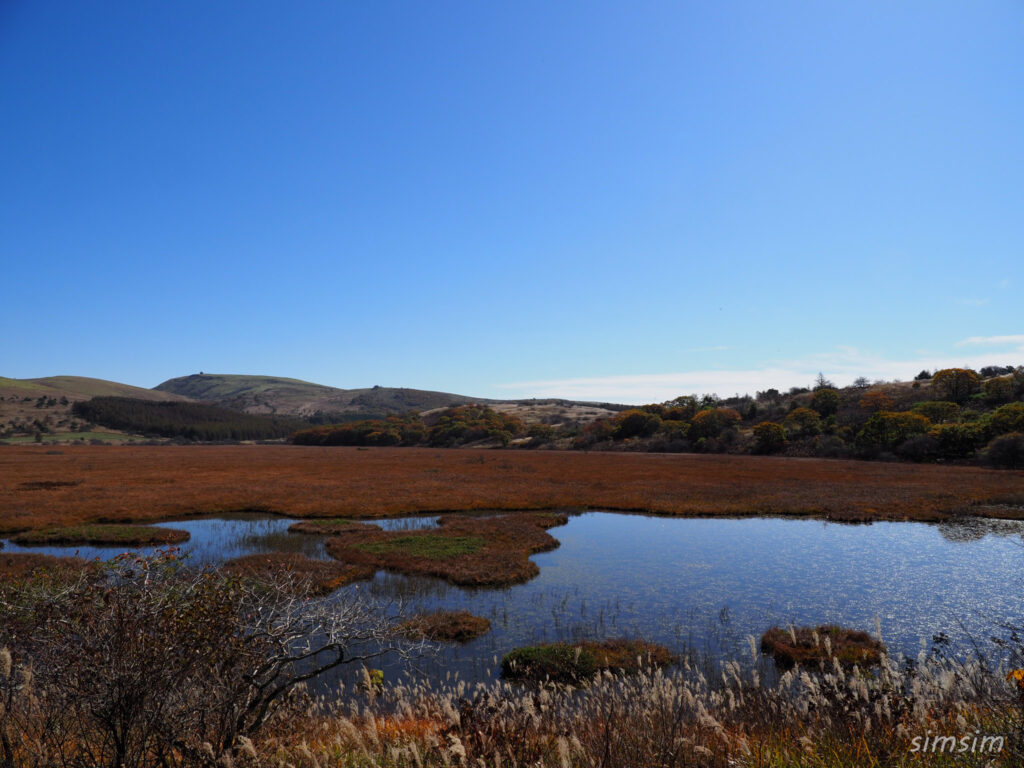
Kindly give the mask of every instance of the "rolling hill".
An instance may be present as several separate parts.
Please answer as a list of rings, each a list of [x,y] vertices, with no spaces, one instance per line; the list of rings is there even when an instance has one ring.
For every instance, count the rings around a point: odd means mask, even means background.
[[[379,387],[356,389],[341,389],[296,379],[268,376],[201,373],[168,380],[155,387],[154,391],[186,397],[253,414],[278,414],[320,420],[363,418],[412,411],[421,411],[476,402],[491,402],[486,400],[448,393],[403,388]]]

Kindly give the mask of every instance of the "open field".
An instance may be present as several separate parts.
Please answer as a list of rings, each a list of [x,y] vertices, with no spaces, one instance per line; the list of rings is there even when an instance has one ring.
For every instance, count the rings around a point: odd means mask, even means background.
[[[475,450],[317,448],[290,446],[69,446],[56,453],[37,446],[0,448],[0,532],[88,522],[139,522],[244,510],[259,510],[300,517],[391,516],[434,511],[592,508],[676,515],[797,515],[852,521],[880,519],[940,520],[958,512],[1024,518],[1024,472],[945,466],[740,456],[530,452]]]

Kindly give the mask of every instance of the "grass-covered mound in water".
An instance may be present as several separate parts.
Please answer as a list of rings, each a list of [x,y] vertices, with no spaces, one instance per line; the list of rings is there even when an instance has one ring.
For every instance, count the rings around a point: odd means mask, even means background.
[[[177,544],[187,541],[191,535],[186,531],[153,526],[110,524],[85,524],[72,526],[39,529],[22,532],[11,537],[12,542],[25,546],[92,544],[99,545],[119,545],[132,546]]]
[[[546,528],[566,523],[567,514],[514,513],[494,518],[477,518],[454,515],[441,516],[438,528],[400,531],[386,531],[370,526],[329,539],[326,545],[330,555],[346,562],[365,564],[407,574],[438,577],[459,585],[476,586],[501,586],[524,582],[539,574],[539,568],[528,558],[531,554],[556,548],[559,542],[546,532]]]
[[[379,529],[379,526],[342,518],[320,518],[293,523],[289,527],[289,532],[296,533],[319,535],[341,535],[367,528]]]
[[[354,581],[371,578],[376,570],[372,566],[350,564],[312,559],[297,553],[269,553],[244,556],[228,561],[222,566],[222,570],[234,576],[264,581],[286,579],[303,591],[316,595],[328,594],[338,588]]]
[[[823,625],[815,628],[807,627],[772,627],[763,634],[761,640],[761,650],[772,658],[781,668],[790,668],[798,664],[802,665],[828,663],[834,658],[843,666],[868,666],[878,664],[885,649],[884,645],[865,631],[847,629],[832,625]]]
[[[482,635],[490,630],[491,624],[489,620],[466,611],[439,611],[434,613],[419,615],[399,625],[399,631],[409,639],[420,640],[466,642]]]
[[[645,666],[666,666],[675,662],[679,659],[663,646],[641,640],[612,639],[600,642],[554,643],[518,648],[505,655],[501,661],[502,675],[508,679],[577,683],[586,681],[599,672],[606,670],[625,672],[635,672]]]

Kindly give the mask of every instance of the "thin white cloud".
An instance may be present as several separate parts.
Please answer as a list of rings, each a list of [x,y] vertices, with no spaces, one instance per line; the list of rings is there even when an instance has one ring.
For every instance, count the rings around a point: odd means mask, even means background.
[[[511,382],[497,386],[515,398],[546,397],[603,402],[615,402],[636,404],[666,401],[680,395],[713,393],[723,397],[735,394],[751,394],[771,388],[785,390],[795,386],[811,387],[819,371],[840,386],[848,385],[861,376],[871,380],[910,380],[920,371],[956,367],[979,368],[990,365],[1024,364],[1024,337],[1008,336],[1003,338],[1019,340],[1023,346],[1016,350],[982,352],[956,357],[948,355],[922,355],[894,360],[867,353],[852,347],[840,347],[833,351],[776,363],[765,367],[733,370],[702,370],[662,373],[645,373]]]
[[[1024,334],[1016,335],[975,336],[957,342],[955,346],[986,345],[1013,346],[1024,347]]]

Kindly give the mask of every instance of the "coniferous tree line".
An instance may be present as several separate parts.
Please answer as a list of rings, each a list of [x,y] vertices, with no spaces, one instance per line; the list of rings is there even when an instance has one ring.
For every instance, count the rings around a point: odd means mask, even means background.
[[[90,400],[76,403],[72,407],[73,413],[80,418],[110,428],[152,436],[179,438],[197,441],[224,441],[274,439],[286,437],[309,424],[298,418],[243,413],[203,403],[150,401],[123,397],[97,397]]]

